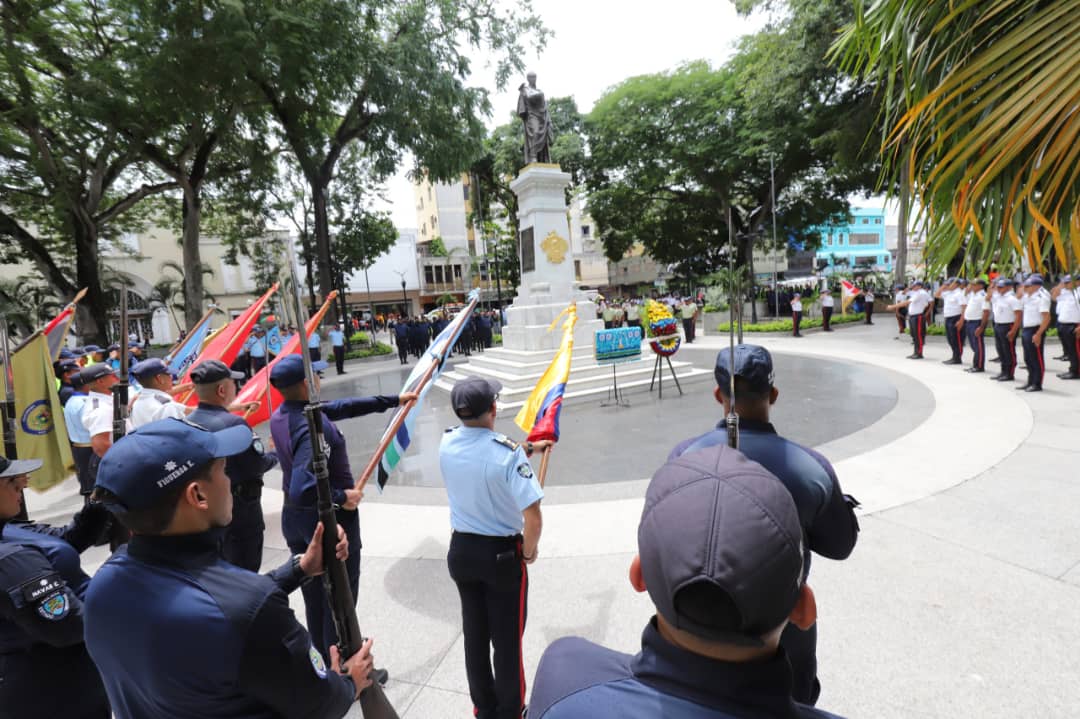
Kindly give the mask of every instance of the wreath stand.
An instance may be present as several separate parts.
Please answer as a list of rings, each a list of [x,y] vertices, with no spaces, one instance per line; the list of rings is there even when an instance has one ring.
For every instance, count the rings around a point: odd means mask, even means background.
[[[599,405],[602,407],[614,406],[625,407],[631,407],[630,403],[625,400],[625,394],[618,386],[616,368],[617,362],[612,362],[613,384],[609,387],[606,400]]]
[[[650,393],[659,377],[659,398],[662,399],[663,395],[663,366],[662,361],[666,362],[669,371],[679,391],[680,396],[684,394],[676,374],[670,360],[670,356],[656,354],[652,378],[649,389]]]

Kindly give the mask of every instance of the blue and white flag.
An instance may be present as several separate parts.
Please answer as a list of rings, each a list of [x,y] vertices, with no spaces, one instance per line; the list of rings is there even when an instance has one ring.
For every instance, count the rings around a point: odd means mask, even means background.
[[[165,361],[169,368],[170,372],[174,378],[180,378],[184,376],[189,368],[195,361],[199,355],[203,343],[210,331],[210,319],[213,312],[208,312],[206,316],[200,321],[177,347],[165,357]]]

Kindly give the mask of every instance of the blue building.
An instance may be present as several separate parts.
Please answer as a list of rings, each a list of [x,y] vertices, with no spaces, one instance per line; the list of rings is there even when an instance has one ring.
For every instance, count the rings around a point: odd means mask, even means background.
[[[834,268],[856,273],[860,272],[892,272],[892,258],[886,244],[885,213],[883,208],[852,208],[848,223],[827,225],[817,228],[821,235],[821,246],[816,253],[816,266],[825,274],[830,274]]]

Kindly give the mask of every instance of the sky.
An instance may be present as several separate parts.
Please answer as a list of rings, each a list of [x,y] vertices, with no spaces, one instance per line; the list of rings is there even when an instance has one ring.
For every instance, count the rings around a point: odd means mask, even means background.
[[[756,30],[765,23],[762,17],[741,18],[728,0],[664,0],[660,2],[601,0],[533,0],[533,9],[554,34],[539,57],[534,52],[524,58],[525,67],[538,73],[537,86],[550,97],[574,96],[581,112],[587,113],[606,89],[629,77],[672,69],[687,61],[703,59],[720,66],[733,52],[735,41],[742,35]],[[491,129],[509,120],[517,104],[517,87],[525,78],[512,78],[503,92],[495,90],[494,69],[486,66],[483,58],[478,56],[474,63],[474,83],[489,88],[494,112],[486,122]],[[397,228],[416,228],[416,220],[411,186],[403,170],[387,183],[388,209]]]

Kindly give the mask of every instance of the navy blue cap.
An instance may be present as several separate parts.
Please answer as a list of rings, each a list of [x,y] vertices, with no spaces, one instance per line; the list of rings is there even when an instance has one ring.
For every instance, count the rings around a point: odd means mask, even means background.
[[[999,277],[995,282],[996,287],[1008,287],[1013,285],[1013,281],[1011,279],[1003,277]]]
[[[57,363],[57,370],[61,373],[76,370],[82,370],[81,366],[74,360],[62,360]]]
[[[62,360],[67,359],[73,359],[77,356],[70,349],[64,348],[59,351],[58,358]]]
[[[737,344],[734,349],[734,370],[736,377],[741,378],[753,389],[762,390],[772,386],[774,377],[773,364],[770,353],[764,347],[748,344]],[[714,375],[718,385],[726,394],[730,385],[731,353],[730,348],[724,348],[718,353],[714,369]]]
[[[916,280],[911,283],[912,288],[913,287],[923,287],[924,283],[920,280]]]
[[[239,380],[244,378],[244,374],[240,372],[233,372],[222,360],[211,359],[200,363],[193,368],[190,373],[191,381],[196,384],[210,384],[228,378],[235,380]]]
[[[987,281],[981,277],[977,277],[971,280],[971,284],[977,284],[981,285],[985,287],[987,285]]]
[[[301,382],[305,379],[303,358],[298,354],[292,354],[278,360],[270,371],[270,383],[277,388],[289,387]],[[324,370],[328,367],[328,363],[324,361],[313,361],[312,370],[316,372]]]
[[[475,419],[488,412],[502,389],[502,384],[496,380],[490,380],[475,376],[469,376],[456,382],[451,391],[451,403],[456,416],[461,419]]]
[[[107,363],[96,363],[82,369],[79,374],[80,381],[84,385],[89,384],[94,381],[110,374],[116,376],[113,370]]]
[[[107,351],[110,352],[115,351],[120,349],[120,344],[118,343],[113,343],[108,346]]]
[[[162,360],[158,358],[150,358],[134,364],[131,370],[134,377],[141,379],[148,379],[161,374],[169,374],[170,371],[167,364]]]
[[[1042,276],[1037,274],[1031,274],[1024,282],[1024,286],[1044,286],[1044,280]]]
[[[95,486],[109,491],[115,496],[121,510],[135,511],[153,506],[177,482],[193,476],[203,467],[215,459],[230,457],[244,452],[252,445],[253,433],[247,425],[238,425],[217,431],[210,431],[178,419],[171,418],[149,423],[118,440],[103,457],[99,466]]]
[[[762,636],[782,625],[798,601],[803,570],[802,529],[792,495],[773,473],[723,444],[685,454],[663,465],[649,482],[637,535],[641,569],[648,592],[658,612],[671,625],[702,638],[746,646],[763,646]],[[694,602],[686,590],[702,584],[722,593],[731,601],[711,605]],[[717,609],[726,604],[728,611]]]
[[[83,347],[84,353],[89,354],[103,351],[99,346],[91,344],[92,345],[87,345]]]
[[[1060,281],[1066,283],[1071,282],[1073,278],[1070,274],[1066,274],[1062,276]]]

